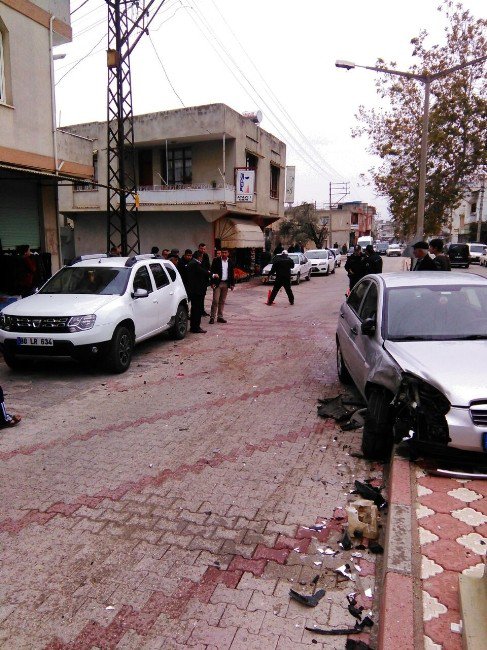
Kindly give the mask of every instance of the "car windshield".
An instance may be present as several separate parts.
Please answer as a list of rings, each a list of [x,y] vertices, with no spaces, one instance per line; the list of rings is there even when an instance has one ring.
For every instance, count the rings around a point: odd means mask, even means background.
[[[299,255],[297,254],[289,254],[289,256],[293,261],[296,264],[300,263],[299,262]]]
[[[78,267],[64,267],[43,286],[39,293],[46,294],[85,294],[108,295],[122,295],[125,291],[130,273],[131,269],[122,267],[109,268],[107,267]]]
[[[310,259],[327,259],[327,252],[323,250],[319,250],[321,251],[308,251],[306,252],[306,256]]]
[[[395,341],[434,340],[464,340],[487,339],[487,282],[483,285],[431,286],[391,288],[387,290],[384,311],[384,338]]]

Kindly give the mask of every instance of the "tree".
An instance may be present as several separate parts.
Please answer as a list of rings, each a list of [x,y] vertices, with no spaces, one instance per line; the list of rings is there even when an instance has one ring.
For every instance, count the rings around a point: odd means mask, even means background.
[[[305,243],[312,239],[316,248],[322,248],[326,240],[328,232],[328,228],[317,215],[314,204],[308,203],[304,203],[291,209],[279,226],[279,234],[285,240],[292,242],[300,241]]]
[[[431,84],[431,96],[426,184],[425,233],[436,234],[447,222],[451,211],[457,207],[469,184],[475,183],[476,178],[487,164],[487,149],[485,145],[487,129],[487,82],[484,62],[449,75]],[[388,197],[393,220],[397,230],[405,237],[415,232],[424,91],[423,84],[414,80],[380,73],[376,82],[377,92],[388,106],[378,110],[359,107],[357,118],[360,124],[353,132],[353,136],[367,135],[369,139],[369,151],[382,159],[379,167],[368,170],[373,184],[380,195]],[[445,0],[439,10],[446,16],[445,41],[442,45],[427,46],[427,32],[423,31],[410,41],[413,47],[412,54],[417,60],[409,70],[416,74],[432,74],[483,56],[487,55],[487,20],[474,18],[460,3]],[[395,69],[395,63],[387,64],[380,58],[376,66]]]

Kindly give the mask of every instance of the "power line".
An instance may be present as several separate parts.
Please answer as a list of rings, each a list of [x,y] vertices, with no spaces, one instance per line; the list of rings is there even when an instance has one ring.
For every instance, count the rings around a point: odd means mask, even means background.
[[[168,82],[173,92],[176,96],[184,108],[186,108],[186,107],[183,101],[180,96],[175,89],[168,75],[165,67],[159,55],[153,42],[150,34],[148,34],[148,37],[154,50],[154,51],[163,71]]]
[[[105,32],[102,36],[87,54],[80,59],[63,75],[61,77],[55,84],[56,86],[73,70],[83,61],[91,54],[92,54],[95,49],[101,42],[103,40],[108,37],[106,33]]]
[[[84,6],[86,5],[89,0],[83,0],[85,1],[70,13],[71,16]]]

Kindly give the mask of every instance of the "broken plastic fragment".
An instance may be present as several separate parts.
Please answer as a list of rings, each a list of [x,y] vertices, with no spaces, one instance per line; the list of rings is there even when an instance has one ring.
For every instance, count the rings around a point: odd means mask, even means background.
[[[315,607],[324,596],[326,591],[322,588],[311,595],[306,595],[302,594],[290,588],[289,594],[291,598],[304,605],[310,607]]]
[[[348,531],[350,536],[359,537],[365,536],[370,539],[376,539],[378,536],[378,524],[377,519],[378,515],[377,506],[371,500],[363,499],[359,499],[346,507],[348,518]]]
[[[106,610],[113,610],[116,608],[112,605],[110,605],[106,607]]]
[[[372,598],[373,594],[373,592],[371,588],[369,588],[364,591],[365,596],[369,598]]]
[[[347,530],[345,530],[343,534],[342,538],[339,543],[339,545],[342,549],[346,550],[350,550],[352,547],[352,543],[351,541]]]
[[[371,500],[379,509],[383,509],[387,506],[387,502],[382,495],[379,489],[366,484],[359,481],[355,479],[355,488],[359,495],[366,499]]]
[[[451,623],[450,626],[451,631],[455,633],[462,634],[462,621],[458,622],[460,623]]]
[[[371,553],[376,554],[382,554],[384,553],[384,549],[381,544],[375,541],[371,541],[368,546],[368,549]]]
[[[338,573],[351,580],[355,580],[351,572],[351,569],[349,564],[345,564],[335,569],[335,572]]]

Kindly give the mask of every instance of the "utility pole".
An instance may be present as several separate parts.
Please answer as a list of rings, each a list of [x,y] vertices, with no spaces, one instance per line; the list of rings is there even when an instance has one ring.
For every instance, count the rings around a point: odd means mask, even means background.
[[[479,242],[481,241],[481,230],[483,211],[483,207],[485,187],[485,176],[482,176],[480,189],[479,196],[478,217],[477,224],[477,232],[476,241]]]
[[[130,55],[142,36],[149,31],[147,29],[166,0],[141,0],[106,0],[108,8],[108,39],[107,62],[108,72],[107,95],[107,253],[113,247],[121,246],[122,256],[140,253],[138,217],[138,199],[136,173],[130,61]]]

